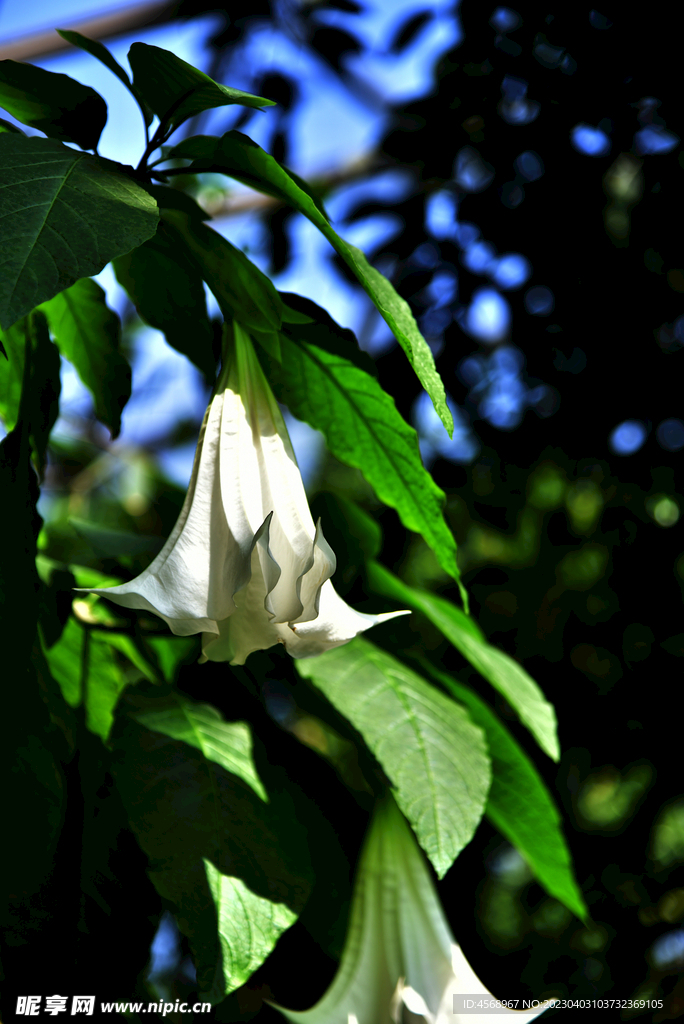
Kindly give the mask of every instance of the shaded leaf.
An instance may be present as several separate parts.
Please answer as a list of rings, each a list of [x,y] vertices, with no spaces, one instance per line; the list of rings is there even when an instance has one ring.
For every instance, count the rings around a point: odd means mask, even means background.
[[[431,351],[419,330],[408,305],[396,292],[391,283],[370,264],[360,250],[344,241],[333,229],[309,190],[298,184],[282,166],[248,137],[237,131],[231,131],[218,139],[188,140],[172,150],[170,157],[190,156],[194,160],[185,173],[197,173],[207,171],[221,172],[288,203],[314,223],[349,266],[401,344],[421,383],[432,399],[436,409],[450,436],[453,432],[453,419],[447,406],[443,383],[436,369]],[[195,159],[194,152],[202,154]]]
[[[83,278],[39,307],[47,318],[50,329],[62,354],[73,364],[81,379],[94,397],[96,416],[110,428],[113,437],[117,436],[120,430],[121,412],[131,394],[131,368],[121,351],[121,327],[118,315],[106,305],[105,291],[92,278]]]
[[[470,841],[484,811],[490,780],[490,769],[482,732],[456,704],[397,659],[359,637],[352,642],[314,658],[294,662],[299,675],[311,680],[358,730],[392,782],[397,803],[412,824],[421,845],[442,878],[462,848]]]
[[[255,108],[273,105],[272,101],[221,85],[168,50],[136,41],[130,48],[128,58],[133,72],[135,88],[162,122],[175,126],[205,110],[225,105],[238,104]]]
[[[114,740],[116,751],[116,780],[134,831],[150,862],[150,876],[159,893],[171,903],[179,927],[190,940],[201,997],[216,1003],[246,980],[247,975],[267,956],[279,930],[299,913],[310,887],[305,834],[298,824],[286,795],[270,794],[266,804],[246,781],[206,757],[200,748],[143,727],[138,721],[122,719]],[[228,900],[249,891],[251,907],[265,911],[264,902],[272,903],[270,937],[251,944],[225,951],[233,933],[223,914]],[[130,705],[136,715],[151,714],[168,706],[168,701],[136,698]],[[214,867],[207,878],[206,860]]]
[[[487,802],[486,814],[495,826],[522,854],[541,885],[580,919],[587,920],[588,911],[573,872],[571,857],[561,827],[561,816],[553,799],[533,764],[494,713],[474,692],[430,665],[431,670],[452,696],[467,707],[470,716],[482,729],[486,737],[492,764],[492,783]]]
[[[60,376],[60,360],[58,350],[50,340],[44,316],[39,312],[34,312],[14,325],[8,331],[0,333],[8,357],[0,361],[0,414],[8,431],[12,430],[22,415],[30,438],[30,445],[35,465],[41,475],[45,467],[48,438],[59,412]],[[25,382],[26,392],[22,392],[27,344],[30,354],[30,362]]]
[[[0,117],[0,132],[7,132],[15,134],[20,134],[24,135],[25,133],[20,130],[17,126],[10,122]]]
[[[247,328],[265,332],[280,329],[282,317],[282,301],[272,282],[243,253],[210,227],[173,210],[165,210],[163,216],[163,223],[171,228],[176,237],[175,251],[186,245],[196,268],[213,293],[227,319],[236,319]]]
[[[77,517],[69,517],[69,522],[76,532],[88,540],[98,557],[112,557],[116,558],[144,553],[155,555],[161,550],[164,542],[162,538],[112,529]],[[79,581],[79,585],[84,587],[89,586]],[[93,583],[93,587],[101,585]],[[119,579],[117,583],[123,582]]]
[[[145,124],[149,126],[153,119],[153,114],[144,102],[131,82],[127,73],[103,44],[98,41],[89,39],[77,31],[56,29],[57,33],[69,43],[85,51],[105,65],[124,85],[136,100],[143,114]]]
[[[85,149],[92,149],[96,147],[107,118],[107,105],[96,91],[65,75],[48,71],[34,65],[8,60],[0,61],[0,105],[22,123],[44,132],[48,137],[74,143]]]
[[[26,341],[26,324],[23,320],[16,323],[5,331],[0,331],[0,339],[5,353],[4,357],[0,355],[0,416],[7,431],[11,432],[17,421],[21,396],[24,361],[24,352]]]
[[[142,319],[151,326],[163,332],[169,344],[192,361],[207,379],[214,379],[216,368],[213,347],[213,336],[207,310],[205,293],[200,273],[183,246],[162,220],[156,234],[141,246],[115,259],[113,266],[118,281],[126,290]]]
[[[244,780],[262,800],[267,801],[266,793],[252,761],[252,743],[250,728],[243,722],[225,722],[217,709],[210,705],[196,703],[173,693],[166,703],[160,702],[155,705],[154,709],[137,713],[134,718],[149,729],[186,743],[199,749],[204,757]]]
[[[152,649],[163,677],[169,683],[175,683],[181,666],[197,660],[200,653],[199,637],[147,637],[147,646]]]
[[[561,758],[557,732],[557,722],[554,707],[545,698],[539,686],[513,658],[487,643],[475,623],[451,602],[434,594],[408,586],[378,562],[369,562],[367,568],[370,585],[377,592],[409,606],[425,614],[483,677],[502,694],[532,734],[543,751],[556,762]]]
[[[6,328],[32,309],[70,286],[80,278],[97,273],[112,259],[140,244],[157,230],[158,212],[154,199],[131,179],[99,159],[75,151],[53,140],[2,134],[0,138],[0,222],[6,254],[0,288],[0,325]]]
[[[269,375],[278,400],[286,404],[294,415],[322,432],[333,455],[341,461],[360,470],[381,501],[397,511],[405,527],[422,535],[434,552],[443,568],[455,579],[459,578],[456,556],[456,543],[443,517],[444,496],[422,464],[416,432],[405,421],[397,410],[394,400],[362,366],[362,357],[353,334],[338,327],[323,310],[317,309],[317,323],[309,325],[283,325],[280,344],[282,365]]]

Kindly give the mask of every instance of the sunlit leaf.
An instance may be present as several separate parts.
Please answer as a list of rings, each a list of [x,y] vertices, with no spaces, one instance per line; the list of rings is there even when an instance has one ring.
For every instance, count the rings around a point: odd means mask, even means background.
[[[404,664],[367,641],[359,639],[314,658],[295,661],[298,674],[312,681],[361,734],[393,784],[397,803],[410,822],[439,876],[443,876],[473,835],[485,807],[490,780],[490,769],[482,731],[471,722],[465,711]]]
[[[489,707],[471,690],[444,673],[433,668],[434,675],[458,701],[466,706],[471,717],[484,731],[492,763],[492,783],[487,802],[486,814],[495,826],[522,854],[540,883],[550,895],[556,898],[581,919],[588,918],[588,910],[574,875],[570,854],[561,827],[561,816],[553,799],[533,764]]]
[[[284,904],[265,899],[253,893],[242,880],[222,873],[215,868],[206,858],[204,862],[207,879],[218,918],[218,931],[222,953],[223,991],[230,991],[244,983],[271,952],[281,934],[295,922],[297,915]]]
[[[59,641],[45,652],[51,674],[60,686],[65,701],[73,708],[85,703],[86,725],[90,731],[100,736],[104,741],[108,740],[114,717],[114,710],[127,681],[116,661],[114,653],[110,645],[93,630],[88,633],[72,617],[68,622]]]
[[[82,381],[94,397],[96,416],[109,427],[114,438],[119,434],[121,412],[131,393],[131,368],[121,351],[121,327],[118,315],[106,305],[105,291],[92,278],[83,278],[40,307],[46,316],[52,333],[62,354],[73,364]]]
[[[306,307],[315,310],[317,322],[309,325],[283,325],[280,344],[281,364],[275,367],[270,376],[278,400],[286,404],[294,415],[322,432],[333,455],[362,472],[382,502],[396,509],[405,527],[422,535],[447,573],[457,579],[456,543],[443,517],[444,496],[422,464],[416,433],[400,415],[393,400],[364,366],[370,360],[361,353],[351,332],[342,330],[320,309],[309,302]]]
[[[195,703],[179,695],[173,694],[166,704],[159,702],[154,709],[137,713],[134,718],[148,728],[196,747],[204,756],[245,781],[263,801],[268,799],[252,760],[252,741],[249,727],[243,722],[225,722],[220,713],[212,705]]]
[[[548,756],[557,761],[560,757],[555,708],[545,698],[539,686],[513,658],[486,642],[475,623],[451,602],[434,594],[409,586],[376,561],[367,565],[369,581],[373,589],[426,615],[481,675],[502,694]]]
[[[5,254],[0,290],[0,325],[5,329],[32,309],[70,286],[80,278],[98,273],[113,258],[139,245],[157,230],[158,212],[154,199],[131,179],[103,161],[71,149],[52,139],[30,138],[6,133],[0,135],[0,223]]]
[[[315,224],[351,269],[401,344],[421,383],[432,399],[436,409],[450,436],[453,431],[453,419],[447,406],[443,383],[436,369],[431,351],[419,330],[408,305],[397,293],[389,281],[372,266],[360,250],[344,241],[333,229],[312,194],[299,183],[271,156],[244,134],[232,131],[217,139],[203,137],[191,138],[172,150],[170,156],[191,158],[193,162],[187,169],[189,173],[209,171],[221,172],[279,199],[295,208]]]
[[[188,743],[156,730],[165,715],[155,719],[156,704],[161,713],[168,709],[168,699],[135,699],[137,721],[122,719],[116,735],[116,781],[136,835],[149,860],[150,876],[159,893],[170,903],[181,931],[190,939],[201,997],[217,1003],[241,984],[268,955],[281,931],[292,923],[305,901],[310,886],[307,862],[306,837],[294,817],[288,799],[269,792],[268,804],[256,793],[253,785],[256,773],[244,741],[246,726],[242,726],[237,747],[227,740],[230,725],[193,704],[192,723],[180,715],[171,725],[171,731],[187,736]],[[257,926],[263,929],[249,940],[242,927],[246,920],[242,915],[227,921],[228,910],[243,895],[246,914],[258,913]],[[227,763],[239,765],[250,782],[217,763],[230,751]],[[213,731],[222,724],[225,728],[222,751],[216,745]],[[209,733],[197,739],[196,722],[209,722]],[[152,716],[153,730],[143,727],[139,716]],[[212,757],[202,751],[205,744]]]
[[[107,106],[101,96],[94,90],[65,75],[48,71],[34,65],[10,60],[0,61],[0,105],[22,123],[41,131],[51,138],[75,143],[85,149],[92,149],[96,147],[107,118]]]

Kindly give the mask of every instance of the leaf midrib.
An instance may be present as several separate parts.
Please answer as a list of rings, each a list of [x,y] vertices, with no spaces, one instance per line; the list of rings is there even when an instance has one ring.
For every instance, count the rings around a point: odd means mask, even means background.
[[[40,240],[42,233],[46,228],[47,222],[59,197],[60,193],[66,186],[67,182],[80,160],[84,158],[87,154],[74,151],[74,157],[69,167],[63,177],[62,183],[57,189],[41,226],[34,239],[28,251],[20,271],[17,275],[10,295],[9,306],[13,304],[14,299],[19,283],[22,278],[29,260]],[[33,183],[33,180],[19,183],[29,185]],[[26,164],[22,166],[30,166]]]
[[[290,338],[299,350],[311,353],[311,361],[318,367],[338,395],[348,399],[348,404],[365,426],[368,433],[376,444],[386,456],[388,461],[397,475],[404,485],[405,493],[409,496],[411,504],[417,515],[418,520],[427,524],[430,531],[430,536],[435,537],[435,533],[422,513],[422,507],[413,494],[409,485],[410,481],[401,471],[395,458],[397,454],[383,444],[374,426],[376,421],[367,417],[362,411],[362,408],[349,397],[357,393],[363,394],[360,388],[344,389],[337,382],[332,372],[325,363],[314,355],[313,351],[317,346],[306,344],[306,348],[302,343]],[[342,365],[358,372],[363,373],[350,362],[344,360],[337,366]],[[393,402],[393,409],[400,418],[401,415]],[[437,500],[437,494],[432,490],[432,496]],[[361,468],[361,459],[355,468]],[[425,483],[426,489],[430,490],[429,483]],[[420,457],[416,443],[416,448],[419,460]],[[395,436],[401,436],[394,430]],[[387,396],[390,402],[392,396]],[[410,443],[406,438],[406,444]],[[402,417],[401,422],[405,422]],[[406,423],[407,428],[411,428]],[[431,483],[431,478],[427,478]],[[377,422],[381,422],[378,418]]]

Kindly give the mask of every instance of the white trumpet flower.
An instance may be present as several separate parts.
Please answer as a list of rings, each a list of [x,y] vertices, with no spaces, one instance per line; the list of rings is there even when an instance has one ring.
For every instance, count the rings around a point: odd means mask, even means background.
[[[164,547],[147,569],[132,581],[112,588],[92,590],[123,606],[152,612],[165,620],[175,635],[203,634],[201,659],[243,664],[250,653],[282,643],[294,658],[311,657],[347,642],[375,624],[408,612],[396,612],[373,615],[356,612],[337,595],[330,580],[336,566],[335,555],[323,536],[320,522],[314,526],[297,463],[280,410],[260,367],[249,337],[234,323],[234,342],[201,427],[188,493],[177,522]]]
[[[293,1024],[406,1024],[420,1021],[429,1024],[465,1024],[472,1016],[458,1011],[459,1000],[496,1001],[473,971],[451,933],[421,851],[405,819],[390,796],[378,805],[362,852],[354,889],[349,927],[340,967],[329,989],[317,1004],[305,1012],[276,1007]],[[553,1000],[530,1011],[498,1008],[492,1013],[477,1012],[477,1022],[497,1024],[513,1016],[527,1023],[543,1013]]]

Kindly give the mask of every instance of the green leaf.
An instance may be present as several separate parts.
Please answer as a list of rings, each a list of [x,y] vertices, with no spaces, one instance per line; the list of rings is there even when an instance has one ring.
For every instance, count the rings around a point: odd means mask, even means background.
[[[24,352],[26,340],[26,322],[21,320],[5,331],[0,331],[0,341],[5,352],[5,356],[0,356],[0,416],[8,433],[16,426],[21,396],[24,361]]]
[[[197,270],[214,294],[226,318],[238,320],[249,329],[265,332],[280,329],[282,318],[282,301],[272,282],[243,253],[210,227],[173,210],[166,210],[163,214],[163,223],[171,228],[176,237],[175,251],[186,245]]]
[[[0,61],[0,105],[21,122],[33,128],[43,131],[48,137],[74,143],[85,149],[95,149],[107,119],[107,105],[96,91],[65,75],[47,71],[36,66],[9,60]]]
[[[147,646],[152,649],[163,677],[169,683],[175,683],[181,666],[190,662],[196,661],[200,654],[199,637],[175,637],[147,637]]]
[[[26,404],[26,411],[30,424],[30,440],[35,464],[42,479],[47,459],[46,455],[49,436],[59,413],[59,398],[61,389],[59,352],[50,339],[45,317],[41,312],[35,311],[27,317],[28,328],[31,339],[31,357],[29,395]]]
[[[217,1003],[242,983],[271,950],[279,934],[300,912],[310,889],[305,832],[298,823],[287,795],[269,791],[269,803],[265,803],[248,782],[203,753],[204,744],[215,750],[205,736],[200,744],[188,723],[178,719],[175,724],[192,739],[187,743],[141,725],[139,721],[120,719],[115,736],[116,780],[133,828],[150,862],[150,877],[163,898],[170,902],[180,929],[190,940],[201,998]],[[238,944],[233,927],[225,918],[228,902],[243,895],[248,912],[258,912],[264,931],[249,944],[244,935]],[[137,716],[168,710],[168,698],[144,699],[130,700]],[[244,746],[235,751],[223,736],[234,760],[242,757]],[[193,715],[204,713],[191,703]],[[221,723],[217,715],[213,729]]]
[[[69,523],[79,535],[85,538],[90,544],[97,557],[116,558],[123,556],[131,556],[147,553],[154,556],[162,549],[164,541],[160,538],[152,535],[136,534],[129,532],[111,529],[95,523],[75,517],[69,517]],[[78,584],[84,587],[102,585],[98,583],[89,583]],[[117,583],[123,582],[119,579]]]
[[[333,229],[311,192],[298,182],[272,157],[246,136],[236,131],[231,131],[219,139],[198,141],[194,138],[180,144],[171,151],[170,157],[197,157],[184,173],[197,173],[207,171],[221,172],[285,202],[300,212],[315,224],[351,269],[401,344],[421,383],[432,399],[436,410],[451,437],[453,431],[453,420],[447,405],[443,383],[436,369],[431,351],[419,330],[408,305],[397,293],[389,281],[369,264],[363,253],[343,240]]]
[[[174,693],[168,700],[168,704],[158,702],[153,710],[137,713],[134,718],[149,729],[194,746],[209,760],[219,765],[227,771],[243,779],[262,800],[267,801],[266,793],[252,761],[252,742],[250,728],[243,722],[225,722],[217,709],[207,704],[198,704]]]
[[[543,751],[556,762],[561,758],[557,732],[557,722],[554,707],[545,698],[539,686],[513,658],[487,643],[476,624],[450,601],[429,592],[410,587],[379,563],[372,561],[367,564],[368,580],[373,590],[422,612],[445,636],[483,677],[502,694],[534,737]]]
[[[98,633],[100,638],[111,647],[123,654],[140,673],[149,681],[156,684],[162,682],[160,675],[155,666],[150,659],[139,638],[134,638],[126,634],[110,631]]]
[[[120,430],[121,412],[131,394],[131,369],[121,350],[121,327],[118,315],[106,305],[105,291],[92,278],[83,278],[39,307],[44,313],[61,353],[73,364],[81,379],[94,397],[96,416],[110,428],[113,437],[117,436]]]
[[[145,124],[149,126],[153,119],[153,115],[132,84],[126,71],[115,59],[110,52],[102,43],[87,38],[77,31],[56,29],[57,33],[69,43],[85,51],[105,65],[124,85],[136,100],[143,114]]]
[[[239,104],[254,108],[274,105],[272,101],[218,84],[205,74],[167,50],[136,41],[130,48],[128,58],[133,72],[135,88],[162,122],[176,127],[186,120],[205,110],[231,104]]]
[[[60,376],[60,360],[58,350],[50,340],[44,316],[39,312],[34,312],[0,334],[0,338],[6,351],[7,359],[0,357],[0,414],[7,430],[11,431],[17,423],[20,415],[24,417],[29,434],[34,463],[41,476],[45,467],[48,438],[59,412]],[[27,343],[30,351],[30,363],[26,380],[26,394],[22,395]]]
[[[218,918],[218,932],[221,945],[223,978],[219,989],[228,992],[243,984],[270,954],[281,934],[296,921],[297,915],[284,904],[262,898],[250,891],[241,879],[224,874],[214,867],[209,860],[204,859],[206,876]]]
[[[358,730],[392,782],[397,803],[411,823],[422,846],[441,878],[473,835],[485,808],[490,779],[490,768],[482,732],[455,703],[398,660],[363,639],[358,639],[311,659],[296,660],[295,666],[300,675],[311,680]]]
[[[71,617],[58,642],[44,652],[52,675],[59,685],[65,701],[73,708],[85,703],[86,727],[106,742],[113,724],[114,710],[127,681],[117,663],[111,647],[95,630],[87,632]]]
[[[169,344],[188,358],[198,367],[207,379],[213,379],[216,372],[216,363],[213,352],[213,334],[207,311],[205,291],[200,273],[185,248],[164,221],[160,221],[158,232],[141,246],[112,261],[117,279],[127,292],[143,320],[151,326],[163,332]]]
[[[484,731],[492,761],[492,783],[485,812],[494,825],[523,855],[541,885],[584,922],[589,917],[588,910],[574,875],[570,853],[563,835],[560,814],[552,797],[533,764],[489,707],[472,691],[444,673],[430,666],[435,676],[456,699],[467,707],[470,716]]]
[[[9,132],[9,133],[25,135],[17,126],[10,122],[0,117],[0,132]]]
[[[7,328],[36,306],[69,287],[78,279],[98,273],[113,258],[132,249],[155,233],[159,214],[153,198],[131,179],[98,159],[75,151],[53,140],[2,134],[0,140],[0,223],[6,255],[0,289],[0,326]]]
[[[352,332],[343,331],[321,310],[317,310],[318,323],[307,325],[283,325],[281,336],[281,365],[269,375],[278,400],[286,404],[295,416],[322,432],[333,455],[341,461],[360,470],[381,501],[396,510],[406,528],[422,535],[444,568],[454,579],[459,580],[455,540],[443,517],[444,495],[422,464],[416,432],[401,416],[392,397],[385,392],[375,378],[359,365],[359,351]]]

